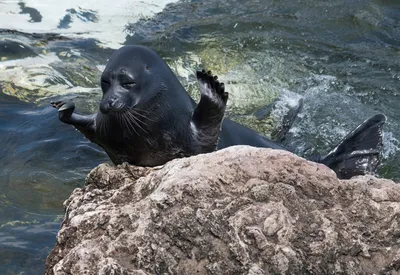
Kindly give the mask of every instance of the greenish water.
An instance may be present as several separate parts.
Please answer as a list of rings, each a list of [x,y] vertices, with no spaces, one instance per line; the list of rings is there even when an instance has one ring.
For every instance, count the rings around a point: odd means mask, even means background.
[[[396,1],[337,1],[232,1],[178,1],[161,8],[148,5],[148,9],[154,9],[155,15],[132,16],[125,19],[126,28],[117,24],[97,35],[96,30],[79,33],[73,26],[78,23],[85,27],[102,23],[102,10],[86,10],[72,5],[57,20],[54,28],[35,34],[27,27],[19,32],[2,29],[0,36],[0,274],[43,274],[45,258],[54,244],[63,211],[62,204],[74,188],[82,186],[86,175],[92,168],[108,159],[102,150],[90,143],[72,128],[59,122],[55,111],[47,104],[54,99],[73,99],[80,111],[94,112],[100,99],[99,74],[116,45],[101,44],[118,32],[124,32],[121,43],[152,46],[169,63],[187,89],[196,97],[197,93],[194,71],[204,66],[220,76],[230,94],[228,113],[233,118],[267,135],[285,113],[301,97],[304,101],[304,108],[291,130],[287,145],[301,155],[326,151],[355,126],[375,113],[383,113],[389,118],[385,130],[385,157],[380,172],[381,177],[400,179],[398,144],[399,135],[400,39],[400,3]],[[15,7],[24,17],[16,17],[17,23],[25,19],[28,25],[42,30],[50,13],[42,10],[44,6],[27,3]],[[269,117],[258,117],[259,111],[274,100],[278,100]]]

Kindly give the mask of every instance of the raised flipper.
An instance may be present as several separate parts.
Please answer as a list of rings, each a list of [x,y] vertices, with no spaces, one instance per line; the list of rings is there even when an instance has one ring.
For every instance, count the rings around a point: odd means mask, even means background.
[[[217,76],[213,76],[210,71],[207,72],[204,70],[196,73],[201,95],[201,98],[193,113],[191,121],[191,127],[194,136],[200,143],[199,153],[208,153],[216,150],[219,135],[221,128],[221,124],[223,119],[228,98],[228,94],[225,90],[224,83],[219,83]]]
[[[73,125],[77,129],[88,139],[96,144],[95,131],[95,120],[96,114],[88,115],[82,115],[74,113],[75,105],[72,101],[67,102],[61,101],[51,102],[50,104],[59,111],[59,117],[60,121],[64,122],[64,123]]]
[[[381,162],[383,145],[382,130],[383,126],[386,121],[386,117],[382,114],[378,114],[366,120],[351,132],[335,147],[325,156],[314,161],[322,163],[334,170],[339,178],[348,179],[354,176],[359,175],[372,174],[376,173],[377,169]]]

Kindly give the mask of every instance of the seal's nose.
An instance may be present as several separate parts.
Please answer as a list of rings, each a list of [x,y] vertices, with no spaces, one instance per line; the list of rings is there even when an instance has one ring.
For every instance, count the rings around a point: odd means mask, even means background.
[[[124,105],[120,98],[117,96],[110,96],[110,97],[103,99],[103,100],[100,105],[100,111],[105,114],[109,113],[111,111],[118,112],[122,110]]]
[[[117,101],[117,98],[116,97],[112,97],[108,99],[107,102],[109,107],[113,107],[114,106],[116,101]]]
[[[117,99],[115,96],[113,96],[103,100],[100,105],[100,111],[105,114],[107,114],[114,106]]]

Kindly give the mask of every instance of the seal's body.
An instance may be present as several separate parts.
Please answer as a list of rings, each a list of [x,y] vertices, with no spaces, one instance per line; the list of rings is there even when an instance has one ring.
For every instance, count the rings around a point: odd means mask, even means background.
[[[199,104],[195,104],[193,99],[189,96],[165,62],[153,51],[145,47],[135,46],[126,46],[113,53],[101,77],[101,86],[103,93],[100,109],[96,114],[88,115],[81,115],[74,112],[75,105],[71,102],[52,102],[53,106],[59,109],[59,117],[61,121],[73,125],[91,141],[103,147],[115,165],[125,162],[141,166],[154,166],[163,164],[172,159],[215,151],[228,96],[224,89],[224,84],[218,82],[217,77],[211,75],[211,72],[197,72],[197,78],[200,86],[201,98]]]
[[[140,46],[124,46],[112,55],[101,77],[101,85],[103,96],[98,113],[90,115],[80,115],[74,112],[74,103],[54,102],[53,106],[59,109],[59,120],[74,126],[90,140],[104,148],[114,164],[128,163],[141,166],[154,166],[163,164],[171,159],[205,153],[235,145],[247,145],[286,150],[283,146],[270,140],[254,131],[228,119],[223,119],[228,96],[224,89],[224,84],[219,82],[210,72],[196,72],[201,94],[201,100],[197,105],[188,94],[165,62],[151,49]],[[334,170],[340,178],[346,178],[367,173],[374,173],[380,163],[382,147],[382,127],[386,120],[384,115],[378,114],[365,121],[347,136],[325,156],[317,156],[311,160],[325,164]]]

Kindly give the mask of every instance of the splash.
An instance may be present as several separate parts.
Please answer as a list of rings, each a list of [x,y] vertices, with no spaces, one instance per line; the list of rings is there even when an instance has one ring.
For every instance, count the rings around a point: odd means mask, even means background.
[[[165,6],[170,3],[177,2],[176,0],[121,0],[113,3],[107,0],[94,0],[82,1],[78,0],[62,1],[47,1],[25,0],[23,6],[19,5],[20,1],[0,1],[0,28],[4,29],[17,30],[30,33],[56,33],[71,37],[89,38],[93,38],[97,40],[104,46],[112,48],[119,48],[125,40],[126,36],[125,28],[127,23],[133,23],[142,18],[150,17],[157,13],[162,11]],[[40,16],[40,20],[33,20],[32,15]],[[29,7],[30,13],[26,12]]]

